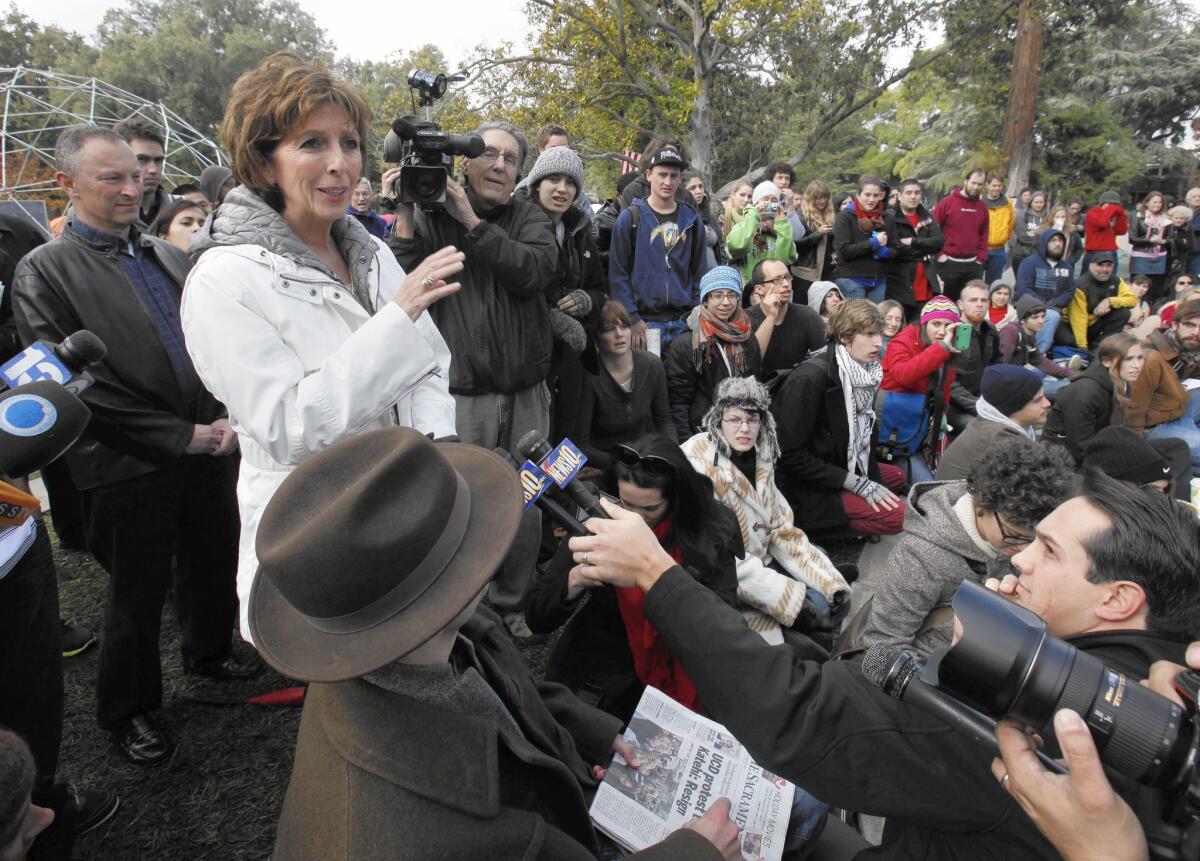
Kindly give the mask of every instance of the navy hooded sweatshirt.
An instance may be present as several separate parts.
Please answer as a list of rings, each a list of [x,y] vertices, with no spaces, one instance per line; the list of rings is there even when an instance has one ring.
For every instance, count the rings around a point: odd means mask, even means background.
[[[660,218],[642,198],[638,198],[619,215],[613,226],[609,260],[610,296],[625,306],[635,321],[676,319],[686,314],[699,303],[699,282],[706,269],[704,223],[694,208],[678,201],[673,216]],[[632,210],[639,209],[636,243],[632,240]]]
[[[1066,260],[1050,261],[1046,255],[1047,244],[1054,236],[1063,237],[1065,247],[1065,234],[1061,231],[1052,229],[1046,231],[1038,238],[1036,253],[1023,261],[1017,274],[1016,283],[1013,299],[1014,303],[1024,295],[1030,295],[1048,307],[1063,310],[1069,305],[1074,296],[1075,289],[1073,269]]]

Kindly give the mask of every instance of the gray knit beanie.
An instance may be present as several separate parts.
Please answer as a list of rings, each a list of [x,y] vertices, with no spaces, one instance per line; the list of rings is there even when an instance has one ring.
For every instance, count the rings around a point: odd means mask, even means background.
[[[756,455],[759,461],[772,465],[778,460],[779,452],[775,420],[770,411],[771,398],[768,391],[764,385],[752,377],[732,377],[721,381],[717,388],[712,405],[701,420],[703,428],[723,456],[731,458],[731,450],[722,432],[721,423],[724,413],[730,409],[741,409],[759,414],[761,421],[758,437],[755,444]]]
[[[583,193],[584,179],[584,167],[581,157],[568,146],[556,146],[545,149],[539,156],[530,172],[526,184],[532,194],[535,190],[537,184],[546,177],[558,174],[567,176],[575,183],[577,192],[576,198]]]

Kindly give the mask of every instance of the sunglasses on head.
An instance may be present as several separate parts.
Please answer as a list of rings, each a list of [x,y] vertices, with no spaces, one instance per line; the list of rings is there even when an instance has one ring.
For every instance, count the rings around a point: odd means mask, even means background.
[[[657,455],[642,455],[629,445],[625,444],[616,444],[615,451],[619,463],[629,468],[635,468],[640,466],[650,475],[664,476],[673,474],[673,467],[667,459]]]

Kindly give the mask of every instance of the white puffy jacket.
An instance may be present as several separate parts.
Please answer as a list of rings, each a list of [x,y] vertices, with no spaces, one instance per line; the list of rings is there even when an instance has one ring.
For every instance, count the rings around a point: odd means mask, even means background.
[[[391,299],[405,275],[389,249],[374,239],[375,257],[348,262],[369,267],[367,280],[377,312],[371,317],[342,284],[320,270],[254,244],[208,247],[192,270],[184,289],[181,314],[187,347],[203,383],[228,408],[230,420],[240,438],[242,461],[238,485],[241,531],[237,582],[244,638],[251,639],[246,622],[249,592],[257,567],[254,545],[257,527],[266,504],[291,470],[313,454],[359,431],[399,424],[441,437],[455,434],[455,407],[448,389],[450,351],[426,311],[415,322]]]

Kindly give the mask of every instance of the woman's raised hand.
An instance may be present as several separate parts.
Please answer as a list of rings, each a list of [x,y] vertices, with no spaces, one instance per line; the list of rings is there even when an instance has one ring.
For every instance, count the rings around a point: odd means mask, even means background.
[[[448,246],[428,256],[411,272],[407,273],[393,300],[415,321],[429,306],[460,289],[460,283],[446,281],[463,270],[465,255],[452,246]]]

